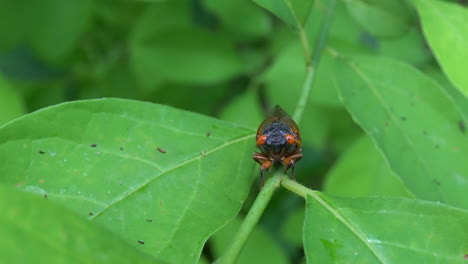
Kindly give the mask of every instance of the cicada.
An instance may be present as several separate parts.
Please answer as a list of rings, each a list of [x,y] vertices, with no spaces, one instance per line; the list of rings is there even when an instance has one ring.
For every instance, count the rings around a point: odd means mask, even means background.
[[[282,164],[284,167],[285,174],[290,167],[291,169],[291,179],[295,180],[294,169],[295,164],[302,158],[301,139],[298,126],[294,120],[278,105],[276,105],[270,114],[260,125],[257,131],[256,138],[256,145],[262,153],[254,152],[253,159],[261,165],[260,171],[261,181],[261,188],[264,184],[264,171],[266,170],[270,171],[270,168]]]

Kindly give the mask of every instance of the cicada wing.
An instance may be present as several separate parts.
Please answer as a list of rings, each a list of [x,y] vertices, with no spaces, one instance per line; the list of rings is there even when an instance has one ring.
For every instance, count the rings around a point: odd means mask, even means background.
[[[290,127],[293,132],[296,136],[297,140],[300,140],[300,134],[299,129],[297,123],[293,120],[291,116],[278,105],[276,105],[272,110],[270,113],[260,125],[257,131],[257,138],[258,138],[266,126],[278,120],[279,121],[285,124]]]

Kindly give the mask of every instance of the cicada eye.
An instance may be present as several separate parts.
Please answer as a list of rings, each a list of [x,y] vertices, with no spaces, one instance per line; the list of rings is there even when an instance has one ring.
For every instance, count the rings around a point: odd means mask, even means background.
[[[257,142],[258,145],[262,145],[265,144],[266,140],[267,140],[267,136],[265,135],[261,135],[263,136],[258,137]]]
[[[294,136],[293,136],[289,134],[287,134],[286,136],[285,134],[285,138],[288,143],[288,144],[292,144],[295,143],[295,139]]]

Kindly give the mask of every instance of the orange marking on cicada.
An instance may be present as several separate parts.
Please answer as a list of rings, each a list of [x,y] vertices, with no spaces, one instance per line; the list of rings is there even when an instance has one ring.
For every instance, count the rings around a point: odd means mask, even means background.
[[[257,142],[258,145],[262,145],[265,144],[266,140],[267,140],[267,136],[265,135],[261,135],[263,136],[258,137]]]
[[[295,140],[294,136],[293,136],[289,134],[285,135],[285,138],[288,143],[289,144],[291,145],[295,143],[296,140]]]

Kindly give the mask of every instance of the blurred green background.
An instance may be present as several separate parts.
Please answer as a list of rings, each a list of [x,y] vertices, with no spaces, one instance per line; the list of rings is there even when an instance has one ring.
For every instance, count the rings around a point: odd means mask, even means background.
[[[0,0],[0,125],[25,114],[48,106],[68,101],[107,97],[126,98],[163,104],[220,118],[254,128],[260,123],[266,110],[279,103],[292,115],[305,77],[305,60],[296,30],[253,2],[245,0],[157,0],[153,1],[123,0],[32,0],[28,1]],[[391,173],[377,151],[354,122],[341,104],[335,91],[333,59],[328,52],[322,58],[301,129],[304,140],[304,157],[298,166],[298,181],[313,189],[322,189],[327,175],[339,157],[347,150],[357,156],[374,153],[374,167],[367,168],[369,177],[375,171]],[[347,55],[362,54],[392,57],[421,69],[445,86],[451,86],[442,73],[424,39],[416,13],[406,1],[381,1],[380,8],[397,17],[396,22],[383,19],[374,23],[360,20],[359,10],[351,8],[342,1],[338,1],[327,44],[335,50]],[[262,220],[262,225],[294,259],[301,259],[302,199],[280,189]],[[369,187],[349,188],[339,191],[339,184],[331,181],[326,184],[340,195],[358,196],[381,194],[407,196],[403,186],[397,180],[387,183],[388,189],[378,190]],[[316,39],[326,2],[317,0],[305,5],[311,13],[304,24],[311,44]],[[257,193],[256,183],[252,189],[246,208]],[[361,170],[368,160],[364,159],[356,170]],[[352,170],[352,166],[342,168]]]

